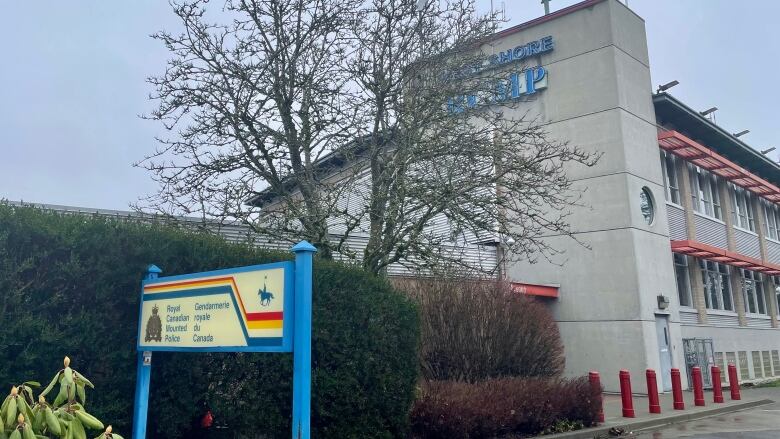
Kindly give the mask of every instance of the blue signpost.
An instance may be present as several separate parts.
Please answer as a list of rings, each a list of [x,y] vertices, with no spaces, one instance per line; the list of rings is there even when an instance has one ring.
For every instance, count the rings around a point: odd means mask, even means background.
[[[311,380],[312,283],[314,246],[303,240],[291,249],[295,254],[295,262],[283,262],[167,277],[158,277],[162,270],[151,264],[142,283],[141,302],[139,317],[137,377],[133,426],[133,439],[145,439],[150,385],[152,351],[205,352],[245,351],[250,352],[294,352],[292,439],[310,439]]]

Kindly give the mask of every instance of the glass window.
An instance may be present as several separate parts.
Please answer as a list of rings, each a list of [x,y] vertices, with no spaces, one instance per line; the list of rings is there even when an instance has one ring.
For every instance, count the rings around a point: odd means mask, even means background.
[[[773,282],[775,291],[775,295],[777,306],[778,314],[780,314],[780,277],[778,276],[774,276],[773,278]]]
[[[765,232],[767,237],[771,239],[778,240],[778,225],[780,225],[777,220],[778,211],[774,204],[769,202],[765,200],[762,200],[763,207],[765,219]]]
[[[742,286],[745,303],[745,311],[749,313],[758,314],[767,314],[763,287],[760,274],[752,271],[742,269]]]
[[[730,287],[728,266],[710,261],[699,260],[701,270],[703,283],[706,308],[711,309],[734,311],[733,305],[732,294]]]
[[[746,230],[755,231],[754,221],[752,207],[752,200],[750,194],[742,188],[738,188],[732,185],[732,201],[734,205],[733,219],[735,225]]]
[[[676,162],[676,158],[671,154],[661,151],[661,157],[663,165],[663,170],[666,196],[666,200],[676,204],[680,204],[680,195]]]
[[[694,210],[705,215],[719,219],[722,219],[721,205],[718,190],[718,184],[715,176],[703,169],[691,165],[689,169],[691,173],[691,187],[692,205]]]
[[[674,253],[673,258],[679,301],[681,306],[692,307],[692,302],[690,284],[688,272],[687,256]]]
[[[648,225],[652,224],[654,216],[654,207],[652,195],[649,188],[643,187],[640,193],[640,205],[641,211],[645,221]]]

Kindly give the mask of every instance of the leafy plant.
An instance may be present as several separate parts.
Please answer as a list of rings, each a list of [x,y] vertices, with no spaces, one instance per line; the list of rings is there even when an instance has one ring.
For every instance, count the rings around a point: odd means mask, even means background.
[[[56,373],[50,383],[39,395],[35,403],[33,388],[41,387],[39,383],[34,381],[27,381],[18,386],[13,386],[10,393],[0,407],[0,439],[33,439],[40,438],[87,439],[86,431],[91,430],[103,431],[97,439],[124,439],[119,434],[113,433],[111,426],[105,427],[101,421],[86,411],[86,387],[94,389],[94,385],[84,376],[70,367],[70,359],[66,356],[63,361],[64,367]],[[52,404],[48,404],[45,397],[59,384],[58,393]]]

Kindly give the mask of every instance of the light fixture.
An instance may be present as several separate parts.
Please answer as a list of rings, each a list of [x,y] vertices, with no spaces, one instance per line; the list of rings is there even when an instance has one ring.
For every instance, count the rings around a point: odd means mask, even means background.
[[[777,148],[775,147],[771,147],[767,149],[761,151],[762,154],[766,154],[775,150]]]
[[[672,81],[667,83],[659,86],[658,88],[658,92],[663,92],[679,84],[679,81],[675,80]]]
[[[703,111],[698,112],[703,116],[706,116],[718,110],[718,107],[712,107],[708,109]]]
[[[664,310],[668,308],[670,304],[670,300],[668,296],[662,295],[658,295],[657,297],[657,301],[658,307],[660,310]]]
[[[743,131],[736,133],[732,134],[735,136],[733,137],[739,137],[746,134],[750,132],[750,130],[743,130]]]

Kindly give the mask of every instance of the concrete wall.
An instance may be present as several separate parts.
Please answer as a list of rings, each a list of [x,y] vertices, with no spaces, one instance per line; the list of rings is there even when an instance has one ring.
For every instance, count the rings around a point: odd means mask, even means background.
[[[523,103],[507,114],[520,115],[530,110],[545,124],[550,135],[587,150],[603,154],[595,167],[571,166],[566,169],[576,189],[582,190],[582,202],[588,207],[574,208],[569,219],[576,237],[583,245],[566,236],[549,236],[549,244],[565,253],[554,264],[542,262],[533,265],[520,261],[508,264],[507,272],[510,279],[536,283],[560,284],[560,298],[551,306],[565,341],[568,375],[584,375],[590,370],[599,370],[607,390],[618,390],[618,370],[627,368],[638,378],[647,367],[660,370],[656,331],[657,295],[662,294],[677,301],[657,139],[644,21],[617,0],[606,0],[591,6],[534,26],[493,42],[491,49],[500,51],[549,35],[554,37],[555,50],[536,59],[548,70],[548,88],[540,92],[534,101]],[[668,312],[672,337],[673,367],[683,366],[679,316],[673,305]],[[654,222],[646,225],[640,210],[640,191],[647,186],[653,194],[656,210]]]

